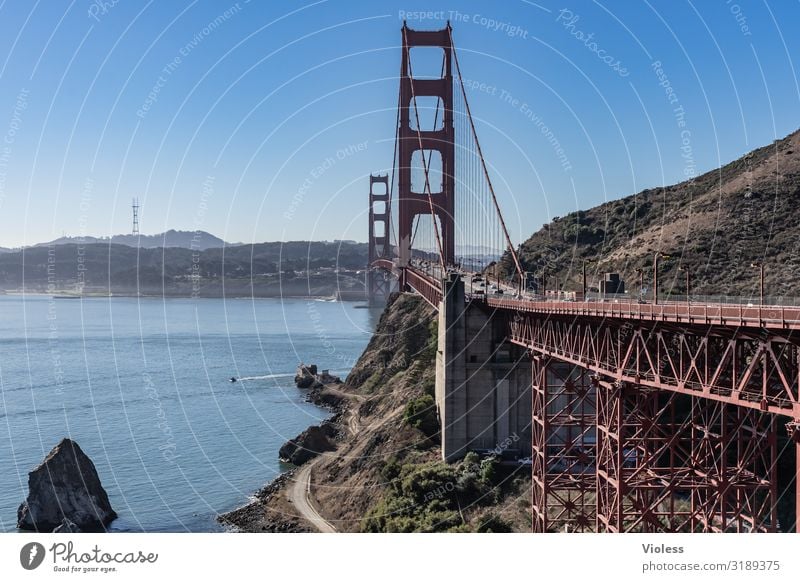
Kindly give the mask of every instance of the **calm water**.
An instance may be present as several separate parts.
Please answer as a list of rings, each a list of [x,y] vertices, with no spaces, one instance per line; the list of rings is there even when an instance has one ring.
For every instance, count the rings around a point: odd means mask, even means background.
[[[367,344],[378,314],[350,303],[297,300],[130,299],[54,299],[43,296],[0,296],[0,531],[15,530],[17,507],[27,494],[27,474],[62,437],[71,436],[93,460],[119,518],[111,526],[116,531],[218,531],[214,516],[244,503],[248,495],[284,469],[277,460],[278,447],[327,413],[303,401],[301,391],[292,385],[295,366],[301,359],[344,375]],[[230,384],[231,375],[244,379]]]

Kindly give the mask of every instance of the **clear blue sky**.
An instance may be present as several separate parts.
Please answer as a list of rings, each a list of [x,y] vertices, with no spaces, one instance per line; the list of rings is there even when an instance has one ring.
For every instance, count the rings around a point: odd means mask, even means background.
[[[471,104],[515,241],[522,240],[550,218],[711,169],[800,127],[800,94],[794,57],[800,54],[800,2],[628,1],[382,2],[373,1],[265,2],[149,2],[129,0],[54,2],[0,1],[0,246],[15,246],[43,241],[65,233],[99,235],[130,232],[130,197],[140,198],[142,233],[201,228],[231,241],[366,238],[367,175],[391,167],[402,12],[437,11],[423,20],[407,15],[413,28],[437,28],[451,18],[465,78],[487,85],[470,91]],[[556,155],[554,137],[564,152]]]

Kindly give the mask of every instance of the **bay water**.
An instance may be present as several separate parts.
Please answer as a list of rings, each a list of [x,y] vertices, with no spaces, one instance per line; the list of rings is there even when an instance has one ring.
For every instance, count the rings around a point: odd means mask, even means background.
[[[0,531],[15,531],[17,508],[27,495],[27,475],[64,436],[74,439],[92,460],[119,516],[109,529],[119,531],[219,531],[215,516],[245,503],[252,493],[287,468],[278,462],[277,450],[287,440],[327,416],[326,411],[304,401],[304,392],[294,386],[293,377],[298,362],[312,363],[344,377],[368,342],[380,313],[351,303],[301,299],[169,299],[122,297],[74,299],[32,295],[0,297]]]

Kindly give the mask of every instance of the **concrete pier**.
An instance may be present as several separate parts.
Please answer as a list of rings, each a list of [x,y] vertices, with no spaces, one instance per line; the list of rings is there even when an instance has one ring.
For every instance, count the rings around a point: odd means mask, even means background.
[[[505,340],[508,327],[503,314],[490,309],[482,300],[466,301],[463,281],[458,275],[452,275],[444,284],[444,298],[439,309],[439,333],[436,363],[436,401],[442,428],[442,454],[445,461],[453,461],[463,457],[469,450],[485,451],[493,450],[499,456],[510,458],[531,457],[531,375],[530,360],[523,350]]]

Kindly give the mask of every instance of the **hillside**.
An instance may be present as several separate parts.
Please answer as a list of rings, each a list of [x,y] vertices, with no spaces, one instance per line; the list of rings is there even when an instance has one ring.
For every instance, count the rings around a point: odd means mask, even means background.
[[[750,264],[763,261],[765,268],[765,294],[776,298],[800,296],[800,239],[795,232],[800,215],[800,131],[787,137],[695,179],[664,188],[654,188],[586,210],[555,218],[521,245],[520,257],[525,270],[547,273],[547,288],[581,289],[583,259],[593,261],[587,267],[593,286],[604,272],[620,272],[631,290],[638,293],[639,268],[644,269],[645,288],[651,288],[653,256],[658,251],[672,257],[659,263],[660,293],[685,294],[685,272],[677,270],[682,266],[690,271],[692,294],[758,297],[758,270]]]
[[[226,242],[218,237],[202,230],[194,231],[178,231],[171,229],[162,233],[151,235],[116,235],[104,238],[87,236],[79,237],[73,237],[65,236],[45,243],[41,243],[34,246],[49,246],[71,244],[118,244],[133,247],[151,249],[165,247],[176,247],[201,251],[211,248],[218,248],[236,246]]]
[[[302,517],[300,507],[317,507],[320,516],[339,531],[353,532],[470,531],[531,531],[529,467],[502,467],[490,460],[481,460],[473,453],[455,464],[441,462],[438,422],[433,399],[437,328],[435,312],[418,296],[410,294],[392,295],[370,342],[341,387],[327,390],[327,402],[337,399],[339,412],[331,419],[333,431],[338,435],[335,451],[325,453],[259,492],[253,502],[222,517],[221,521],[245,531],[314,531],[314,527]]]

